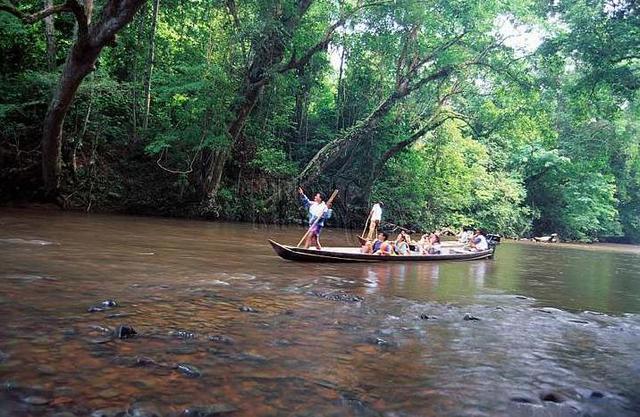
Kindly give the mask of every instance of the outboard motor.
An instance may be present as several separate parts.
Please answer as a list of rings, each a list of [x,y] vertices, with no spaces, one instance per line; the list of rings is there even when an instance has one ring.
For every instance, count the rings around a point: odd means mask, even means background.
[[[492,250],[492,257],[495,252],[495,249],[497,245],[501,242],[501,236],[497,234],[487,234],[486,237],[489,248]]]

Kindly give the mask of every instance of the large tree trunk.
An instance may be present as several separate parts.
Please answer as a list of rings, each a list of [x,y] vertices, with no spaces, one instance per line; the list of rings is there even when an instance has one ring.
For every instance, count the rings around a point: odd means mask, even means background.
[[[78,24],[78,34],[65,63],[58,85],[54,93],[44,120],[42,143],[42,163],[45,197],[52,199],[58,196],[61,176],[62,131],[65,117],[80,84],[83,80],[92,70],[103,46],[115,44],[115,34],[129,23],[145,0],[110,0],[103,8],[101,19],[97,24],[89,26],[93,1],[86,0],[84,8],[76,2],[72,2],[68,11],[72,11],[76,17]]]
[[[159,0],[154,0],[153,5],[151,31],[149,41],[149,47],[147,64],[147,68],[145,73],[144,90],[144,94],[145,106],[143,120],[143,129],[147,131],[150,111],[151,95],[151,79],[155,61],[155,43],[157,23],[159,8]]]
[[[62,139],[62,129],[65,116],[80,84],[87,74],[93,69],[95,61],[100,51],[98,48],[84,47],[76,43],[72,48],[66,62],[59,82],[49,106],[44,122],[42,145],[42,157],[43,177],[45,188],[45,196],[54,198],[60,186]]]
[[[55,68],[56,60],[56,49],[54,27],[54,14],[44,18],[45,29],[45,33],[47,48],[47,62],[48,70],[52,72]],[[47,8],[53,7],[53,0],[44,0],[44,7]]]

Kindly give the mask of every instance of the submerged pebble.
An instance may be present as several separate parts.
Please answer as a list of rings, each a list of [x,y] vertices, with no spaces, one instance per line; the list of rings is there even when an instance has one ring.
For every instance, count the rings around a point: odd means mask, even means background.
[[[334,301],[351,302],[360,302],[364,301],[364,298],[360,296],[347,293],[342,291],[328,292],[311,291],[306,294],[310,295],[323,298]]]
[[[126,325],[119,325],[116,329],[114,334],[117,338],[121,339],[125,339],[134,337],[137,333],[133,327]]]
[[[90,415],[90,417],[123,417],[127,414],[124,410],[116,408],[104,408],[106,409],[101,409],[93,411]]]
[[[229,404],[222,403],[218,404],[197,406],[193,406],[186,409],[181,413],[180,417],[212,417],[219,416],[225,414],[235,412],[239,409]]]
[[[32,405],[45,405],[49,403],[51,401],[48,399],[40,396],[32,395],[34,396],[29,396],[22,398],[22,402]]]
[[[235,343],[233,339],[229,337],[222,335],[211,335],[210,337],[209,335],[209,340],[213,342],[218,343],[230,345]]]
[[[175,366],[177,370],[186,376],[191,377],[200,377],[201,375],[201,371],[196,367],[192,365],[184,363],[180,363]]]
[[[175,330],[169,332],[169,335],[173,337],[184,339],[195,339],[197,338],[197,334],[193,332],[182,330]]]
[[[565,396],[559,393],[550,391],[547,391],[540,394],[540,399],[543,401],[558,403],[566,402],[567,398]]]

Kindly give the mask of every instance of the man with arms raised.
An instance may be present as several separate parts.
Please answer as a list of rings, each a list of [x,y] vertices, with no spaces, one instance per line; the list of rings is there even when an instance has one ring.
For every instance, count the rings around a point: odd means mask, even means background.
[[[313,201],[309,200],[300,186],[298,190],[302,204],[309,211],[309,226],[310,228],[306,239],[304,248],[306,249],[313,245],[320,250],[322,249],[319,240],[320,233],[325,224],[325,220],[331,217],[332,214],[331,203],[326,204],[321,193],[315,193]]]

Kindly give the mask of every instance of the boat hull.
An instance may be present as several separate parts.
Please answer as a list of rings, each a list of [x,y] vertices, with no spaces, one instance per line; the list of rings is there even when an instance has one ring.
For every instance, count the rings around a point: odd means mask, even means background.
[[[340,251],[329,248],[321,251],[313,249],[304,249],[280,244],[272,240],[268,240],[275,252],[284,259],[293,261],[308,262],[333,262],[352,263],[393,262],[425,262],[448,261],[467,261],[491,258],[493,255],[493,250],[477,252],[471,252],[467,251],[430,255],[385,256],[359,253],[351,251]]]

